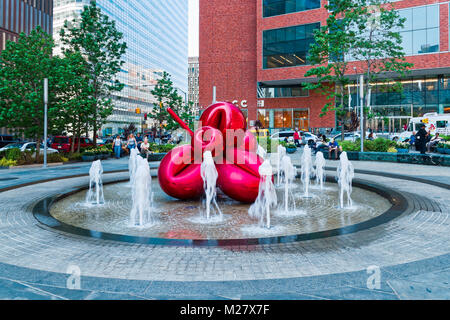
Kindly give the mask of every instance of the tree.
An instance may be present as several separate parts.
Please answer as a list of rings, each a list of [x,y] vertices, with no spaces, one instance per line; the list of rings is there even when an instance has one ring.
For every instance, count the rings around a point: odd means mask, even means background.
[[[398,77],[403,75],[412,64],[406,63],[401,45],[401,36],[398,31],[403,27],[404,19],[401,19],[388,0],[330,0],[325,7],[330,11],[327,23],[314,33],[315,43],[311,45],[308,59],[313,66],[304,76],[316,76],[317,82],[304,84],[307,89],[315,90],[326,96],[328,101],[323,108],[321,117],[331,111],[335,111],[338,117],[343,117],[346,98],[345,88],[349,82],[348,78],[350,63],[357,62],[363,62],[364,68],[359,67],[358,72],[365,74],[365,92],[369,92],[370,84],[382,75],[385,79],[391,81],[393,76]],[[355,125],[355,114],[350,116],[350,127]],[[396,86],[395,90],[401,90],[400,86]]]
[[[356,60],[362,62],[361,70],[364,75],[364,87],[366,94],[366,106],[363,117],[366,118],[371,101],[371,84],[374,82],[394,82],[392,89],[399,92],[402,92],[402,86],[399,80],[406,75],[414,64],[406,62],[405,55],[402,45],[402,37],[398,31],[402,29],[404,25],[405,19],[400,17],[398,12],[394,9],[394,5],[387,0],[356,0],[362,9],[361,13],[357,18],[357,35],[354,48],[351,53],[352,57]],[[366,121],[364,121],[363,134],[362,140],[365,138]]]
[[[59,133],[65,125],[65,119],[59,111],[61,103],[58,99],[62,85],[60,76],[63,72],[61,59],[52,56],[52,50],[54,46],[53,39],[38,26],[35,30],[32,30],[29,36],[21,32],[17,42],[7,42],[6,49],[0,53],[0,125],[11,129],[17,134],[23,134],[26,138],[31,138],[37,143],[36,160],[39,161],[40,144],[44,134],[44,117],[43,82],[44,78],[49,78],[49,97],[48,112],[49,134]]]
[[[127,44],[122,41],[124,35],[117,30],[115,21],[109,19],[107,15],[102,14],[101,9],[97,7],[95,1],[91,1],[90,5],[84,7],[79,20],[75,19],[70,23],[66,21],[64,27],[60,33],[64,54],[67,55],[77,51],[83,56],[89,76],[85,80],[91,94],[87,99],[86,103],[93,103],[92,113],[87,117],[87,124],[92,126],[94,133],[94,144],[96,144],[97,131],[105,121],[108,116],[112,114],[113,106],[111,95],[122,90],[124,86],[116,77],[124,63],[122,56],[126,53]]]
[[[178,123],[174,121],[167,111],[167,107],[169,107],[179,115],[192,129],[194,121],[192,115],[192,109],[191,105],[183,103],[183,99],[178,93],[177,89],[173,85],[170,75],[166,72],[164,72],[161,78],[157,82],[157,84],[151,92],[153,96],[157,99],[158,104],[148,113],[148,117],[155,120],[158,125],[158,127],[161,131],[163,126],[168,130],[175,130],[180,127]]]
[[[83,56],[78,52],[66,52],[65,56],[59,61],[62,65],[62,72],[59,74],[61,86],[61,92],[58,98],[61,103],[60,113],[65,119],[65,129],[72,134],[76,141],[79,141],[84,128],[89,121],[89,117],[95,108],[96,102],[93,98],[92,91],[92,86],[89,86],[89,74]],[[73,153],[75,150],[75,143],[72,143],[70,152]],[[80,143],[77,144],[77,152],[80,152]]]
[[[337,116],[344,122],[345,114],[346,85],[350,82],[347,74],[349,70],[349,55],[356,41],[356,34],[354,30],[357,23],[357,18],[362,10],[354,0],[330,0],[324,7],[330,11],[326,24],[314,32],[315,43],[311,44],[308,59],[309,63],[315,66],[306,72],[305,77],[315,77],[318,82],[306,83],[304,85],[306,89],[318,91],[321,94],[326,96],[328,101],[322,109],[320,116],[322,117],[331,111],[335,111]],[[344,132],[344,123],[341,130]],[[340,136],[344,139],[344,134]]]

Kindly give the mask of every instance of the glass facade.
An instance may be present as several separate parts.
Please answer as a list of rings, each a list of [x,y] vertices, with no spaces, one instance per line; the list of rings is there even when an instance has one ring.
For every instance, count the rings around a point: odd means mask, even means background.
[[[117,1],[107,0],[97,0],[97,4],[109,18],[116,21],[117,28],[123,35],[128,47],[124,57],[125,63],[122,72],[118,74],[118,79],[125,84],[125,88],[113,98],[115,104],[114,113],[103,128],[104,134],[111,132],[115,134],[127,124],[133,123],[140,129],[144,119],[144,114],[154,107],[156,101],[150,92],[164,71],[170,74],[174,86],[182,92],[188,92],[188,2],[184,0],[175,0],[171,1],[161,0],[144,1],[138,0]],[[56,0],[55,4],[54,17],[54,35],[58,43],[59,31],[63,26],[65,20],[71,20],[78,17],[84,5],[88,4],[90,0]],[[135,112],[138,108],[140,113]]]
[[[28,34],[39,25],[47,34],[52,34],[52,0],[0,0],[0,52],[6,47],[6,41],[16,41],[21,32]]]
[[[297,12],[314,9],[320,8],[321,4],[320,0],[263,0],[263,17],[268,17],[285,14]]]
[[[403,9],[398,11],[401,18],[406,18],[403,29],[399,30],[403,40],[402,45],[406,55],[414,55],[439,51],[439,4],[433,5]]]
[[[402,80],[403,92],[396,92],[392,90],[392,84],[380,83],[374,84],[371,91],[371,105],[375,113],[389,117],[412,117],[421,116],[426,113],[432,112],[443,113],[450,113],[450,75],[444,75],[440,76],[416,77]],[[356,83],[350,85],[352,99],[351,106],[354,107],[358,105],[357,87]]]
[[[305,65],[310,44],[314,42],[313,31],[321,26],[319,22],[310,24],[267,30],[263,31],[263,68],[275,68],[296,66]]]
[[[258,98],[278,98],[301,97],[309,97],[309,90],[305,89],[300,85],[278,86],[267,86],[258,82]]]

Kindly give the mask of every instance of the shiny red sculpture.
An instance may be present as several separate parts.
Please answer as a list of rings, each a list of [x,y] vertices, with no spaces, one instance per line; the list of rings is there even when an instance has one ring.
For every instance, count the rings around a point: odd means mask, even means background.
[[[186,145],[175,148],[165,156],[160,165],[158,175],[160,185],[164,192],[175,198],[184,200],[199,198],[203,193],[203,182],[200,171],[203,153],[210,150],[213,155],[219,175],[217,185],[229,197],[238,201],[250,203],[255,201],[258,194],[260,176],[258,170],[263,161],[256,153],[257,147],[257,139],[247,128],[246,120],[240,109],[228,102],[219,102],[208,107],[203,113],[200,119],[201,127],[194,134],[169,107],[168,111],[177,122],[190,133],[192,140],[191,145]]]

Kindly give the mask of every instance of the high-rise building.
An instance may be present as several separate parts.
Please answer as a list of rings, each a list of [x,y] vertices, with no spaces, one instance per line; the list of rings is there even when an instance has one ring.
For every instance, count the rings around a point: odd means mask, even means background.
[[[115,20],[117,29],[123,34],[128,47],[124,60],[126,62],[117,78],[125,84],[125,88],[114,96],[114,113],[108,118],[108,122],[101,130],[100,135],[107,135],[119,133],[126,124],[134,123],[138,129],[145,128],[144,121],[144,114],[154,107],[155,100],[150,92],[164,71],[170,74],[175,87],[182,91],[187,92],[188,34],[188,3],[184,0],[155,0],[149,1],[133,0],[121,1],[97,0],[96,3],[109,18]],[[85,5],[89,4],[90,0],[55,0],[54,17],[54,36],[58,44],[59,32],[64,24],[64,20],[72,20],[78,18]]]
[[[199,76],[199,66],[198,57],[189,57],[188,62],[189,60],[188,81],[188,101],[193,103],[193,106],[195,110],[197,110],[199,106],[199,84],[198,80]]]
[[[310,43],[314,41],[313,30],[326,23],[328,12],[324,7],[327,1],[313,0],[230,0],[225,2],[218,0],[200,0],[200,107],[207,107],[213,100],[213,87],[216,87],[217,100],[235,102],[248,116],[249,122],[260,120],[265,127],[274,131],[297,127],[303,130],[335,127],[339,125],[333,112],[320,118],[321,110],[326,102],[325,97],[302,88],[301,84],[312,79],[304,76],[311,66],[307,65],[306,57]],[[371,95],[371,107],[374,113],[381,115],[370,120],[368,126],[381,131],[387,117],[393,130],[400,129],[411,117],[433,112],[441,113],[450,112],[449,1],[422,1],[405,0],[392,2],[402,18],[407,19],[401,32],[407,61],[415,64],[410,75],[403,80],[403,93],[394,92],[381,83],[373,83]],[[358,68],[356,63],[351,63],[349,77],[353,82],[350,86],[352,108],[359,103],[356,87]]]
[[[0,51],[6,48],[6,41],[16,41],[21,32],[28,34],[39,25],[49,34],[52,34],[53,0],[0,0]]]

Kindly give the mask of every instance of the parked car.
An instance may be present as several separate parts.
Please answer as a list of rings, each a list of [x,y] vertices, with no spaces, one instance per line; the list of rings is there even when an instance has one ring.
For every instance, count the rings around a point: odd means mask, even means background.
[[[77,150],[79,144],[80,144],[80,148],[85,148],[94,146],[94,145],[91,139],[85,137],[81,137],[79,142],[77,138],[70,137],[64,136],[55,136],[52,141],[51,148],[55,149],[61,152],[66,152],[66,153],[70,152],[72,144],[74,143],[74,149]]]
[[[14,143],[18,143],[21,141],[17,139],[14,136],[10,135],[0,135],[0,148],[4,147],[9,144]]]
[[[344,135],[344,140],[349,141],[355,141],[360,138],[360,134],[356,132],[346,132]],[[336,141],[341,141],[341,134],[339,134],[333,137]]]
[[[36,142],[27,142],[25,143],[13,143],[6,146],[0,149],[0,152],[3,151],[16,148],[21,150],[22,152],[27,151],[36,150],[37,145]],[[58,153],[58,150],[51,148],[47,148],[47,153]],[[38,153],[43,154],[44,152],[44,145],[42,142],[40,146],[40,152]]]
[[[276,139],[282,141],[284,141],[287,136],[289,142],[293,142],[294,140],[293,136],[294,136],[295,131],[291,130],[287,131],[281,131],[276,133],[271,136],[271,139]],[[317,136],[309,132],[304,131],[303,134],[303,144],[307,144],[309,140],[314,140],[312,141],[316,142],[320,139]]]
[[[288,131],[280,131],[273,134],[272,134],[270,138],[276,140],[283,141],[287,138],[289,142],[293,142],[294,141],[293,137],[294,133],[293,129]]]

